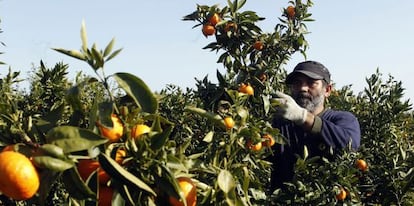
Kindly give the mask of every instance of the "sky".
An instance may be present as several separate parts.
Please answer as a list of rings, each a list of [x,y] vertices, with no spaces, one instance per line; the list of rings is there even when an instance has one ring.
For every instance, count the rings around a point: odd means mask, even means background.
[[[169,84],[177,85],[182,88],[195,88],[196,80],[208,76],[212,83],[216,81],[215,71],[225,72],[223,65],[216,63],[218,54],[201,49],[213,40],[202,35],[200,27],[194,28],[195,22],[189,21],[182,21],[182,17],[195,11],[197,5],[209,5],[218,4],[222,7],[226,5],[227,0],[200,0],[196,1],[170,0],[166,1],[154,0],[148,1],[126,0],[116,2],[92,0],[85,1],[77,0],[66,1],[46,0],[39,1],[9,0],[0,0],[0,27],[3,31],[0,35],[0,41],[5,43],[6,47],[0,47],[0,60],[8,64],[0,67],[0,77],[4,77],[10,67],[13,71],[20,71],[23,78],[27,76],[33,67],[38,67],[41,59],[48,67],[52,67],[60,61],[69,65],[69,74],[72,78],[77,72],[81,71],[86,74],[94,75],[92,69],[85,63],[56,52],[51,48],[80,49],[81,45],[80,33],[81,23],[85,22],[90,47],[95,42],[102,50],[112,38],[116,39],[115,48],[123,48],[122,52],[105,66],[106,75],[117,72],[129,72],[141,78],[154,91],[159,91]],[[336,89],[350,84],[356,95],[367,86],[366,79],[379,70],[385,81],[390,74],[406,88],[404,99],[414,100],[414,65],[412,59],[414,55],[414,43],[412,39],[414,32],[414,0],[385,1],[365,1],[349,0],[345,1],[319,0],[310,9],[314,22],[307,23],[309,33],[306,38],[310,46],[307,52],[307,59],[321,62],[330,70]],[[247,0],[246,5],[241,9],[255,11],[259,16],[267,18],[258,24],[264,32],[272,32],[274,27],[279,21],[283,8],[288,6],[288,0]],[[288,63],[285,68],[289,73],[296,64],[306,59],[298,53]]]

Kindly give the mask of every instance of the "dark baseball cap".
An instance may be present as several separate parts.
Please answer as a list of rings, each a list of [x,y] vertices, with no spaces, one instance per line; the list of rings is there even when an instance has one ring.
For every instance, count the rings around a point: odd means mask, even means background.
[[[293,71],[287,76],[286,81],[287,84],[291,84],[294,79],[298,74],[302,74],[307,76],[310,78],[319,80],[323,80],[329,84],[331,80],[330,77],[330,73],[326,67],[322,64],[318,62],[314,61],[305,61],[296,65]]]

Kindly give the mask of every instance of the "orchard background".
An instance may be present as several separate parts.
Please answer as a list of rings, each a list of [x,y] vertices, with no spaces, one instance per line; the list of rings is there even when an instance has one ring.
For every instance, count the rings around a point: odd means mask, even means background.
[[[346,150],[334,161],[303,156],[297,161],[294,180],[288,183],[288,190],[268,191],[270,164],[267,159],[271,152],[272,141],[283,145],[283,140],[278,131],[270,126],[273,111],[268,98],[275,92],[287,90],[284,84],[286,73],[284,67],[294,53],[300,53],[305,56],[308,45],[306,23],[313,20],[308,10],[313,5],[312,1],[289,1],[273,31],[265,32],[256,24],[265,19],[254,12],[243,10],[244,1],[235,0],[222,7],[215,5],[197,5],[194,12],[184,16],[183,20],[193,24],[196,32],[202,32],[210,42],[202,49],[218,54],[217,62],[225,68],[225,73],[216,72],[217,83],[213,83],[208,77],[198,80],[194,89],[184,89],[171,85],[158,92],[150,91],[144,80],[132,74],[122,72],[111,74],[105,73],[105,66],[110,65],[110,59],[122,56],[121,49],[116,49],[115,41],[111,39],[105,48],[97,48],[96,44],[89,44],[85,24],[81,25],[81,49],[53,48],[55,51],[84,62],[95,72],[95,76],[85,76],[80,72],[73,81],[67,77],[69,65],[59,62],[49,69],[41,60],[29,79],[20,79],[18,71],[9,70],[0,80],[0,146],[27,156],[35,167],[40,178],[40,186],[34,196],[20,201],[5,194],[0,196],[0,205],[98,205],[168,205],[288,205],[414,205],[413,183],[413,113],[410,100],[403,100],[404,89],[401,82],[390,76],[384,77],[379,70],[366,78],[366,88],[356,95],[350,86],[335,88],[329,100],[329,107],[351,111],[359,118],[362,134],[361,147],[358,152]],[[19,84],[27,81],[31,85],[28,91],[19,89]],[[191,191],[182,191],[183,178],[189,183]],[[357,164],[361,159],[367,164],[367,168]],[[18,179],[16,185],[25,183],[23,179]],[[0,176],[0,181],[4,182],[6,177]]]

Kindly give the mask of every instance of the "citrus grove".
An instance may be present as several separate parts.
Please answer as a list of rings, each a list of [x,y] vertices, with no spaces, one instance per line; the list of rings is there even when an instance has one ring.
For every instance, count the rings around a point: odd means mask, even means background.
[[[194,89],[185,89],[170,85],[158,92],[151,91],[144,80],[130,73],[118,72],[107,75],[105,69],[110,61],[121,53],[122,49],[116,49],[114,38],[102,49],[88,42],[85,22],[81,26],[81,49],[52,48],[59,54],[82,61],[95,72],[95,76],[77,75],[73,82],[67,78],[69,65],[60,62],[49,68],[41,61],[28,80],[30,85],[30,91],[18,91],[20,73],[10,70],[0,80],[0,132],[0,205],[182,205],[187,206],[206,205],[414,205],[414,185],[413,113],[410,101],[402,101],[404,90],[402,83],[390,76],[385,79],[379,71],[366,78],[366,88],[358,94],[354,94],[351,87],[334,88],[328,103],[331,108],[352,111],[360,120],[362,137],[361,147],[357,152],[346,149],[333,160],[317,157],[308,157],[306,151],[297,159],[293,181],[286,183],[288,189],[272,191],[268,189],[271,166],[268,159],[275,144],[285,144],[284,139],[271,124],[274,103],[268,100],[278,90],[285,91],[286,64],[294,53],[301,53],[305,57],[309,45],[305,38],[308,32],[306,24],[314,21],[309,10],[313,5],[313,1],[288,1],[272,31],[263,31],[257,24],[264,19],[254,11],[244,10],[245,0],[235,0],[222,7],[215,5],[196,5],[195,11],[183,16],[182,20],[193,24],[194,32],[200,32],[209,42],[203,49],[218,54],[217,62],[223,66],[224,72],[216,71],[216,84],[208,78],[198,79]]]

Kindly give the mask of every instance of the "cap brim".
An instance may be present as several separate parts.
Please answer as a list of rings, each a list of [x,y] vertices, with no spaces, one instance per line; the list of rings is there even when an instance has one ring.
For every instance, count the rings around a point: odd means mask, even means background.
[[[292,83],[293,79],[299,74],[302,74],[308,77],[313,79],[320,80],[325,79],[322,76],[309,71],[295,71],[291,73],[287,76],[286,81],[287,85],[288,84]]]

